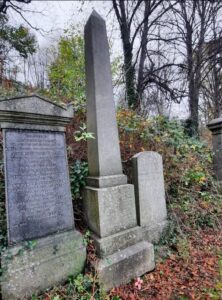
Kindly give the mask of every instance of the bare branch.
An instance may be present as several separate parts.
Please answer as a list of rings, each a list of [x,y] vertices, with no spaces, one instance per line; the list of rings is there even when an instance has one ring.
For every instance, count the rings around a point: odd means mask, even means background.
[[[8,9],[8,8],[12,8],[12,9],[17,11],[22,9],[14,3],[16,2],[26,4],[32,3],[31,2],[31,0],[1,0],[0,3],[0,13],[2,13],[6,14]]]

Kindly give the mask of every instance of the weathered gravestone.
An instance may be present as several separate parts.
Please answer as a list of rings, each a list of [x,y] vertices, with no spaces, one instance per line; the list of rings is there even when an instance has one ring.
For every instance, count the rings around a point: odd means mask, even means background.
[[[136,203],[137,217],[138,224],[143,228],[143,233],[144,239],[153,242],[157,242],[160,238],[163,231],[167,226],[167,215],[165,195],[162,156],[156,152],[150,151],[146,151],[136,154],[133,158],[133,181],[135,188]]]
[[[217,178],[218,182],[219,189],[222,190],[222,118],[217,118],[213,120],[207,125],[207,126],[212,133],[213,153],[213,166],[216,178]]]
[[[133,278],[153,269],[154,267],[154,256],[152,244],[142,241],[142,231],[137,225],[134,191],[133,185],[127,184],[127,179],[122,170],[118,133],[113,96],[108,43],[107,39],[105,22],[94,10],[87,23],[85,29],[85,48],[86,70],[87,94],[87,130],[94,133],[95,139],[88,140],[88,153],[89,175],[84,193],[84,205],[86,218],[89,226],[92,231],[98,255],[101,259],[96,267],[100,281],[105,289],[108,289],[129,281]]]
[[[2,258],[2,265],[5,269],[2,282],[2,294],[4,300],[15,299],[21,299],[26,296],[30,296],[67,279],[67,275],[80,273],[84,266],[86,255],[86,250],[82,242],[82,236],[74,228],[74,221],[69,179],[64,128],[70,121],[73,116],[71,105],[66,109],[40,97],[34,95],[31,96],[0,101],[0,124],[3,131],[4,147],[4,157],[6,192],[8,235],[9,246]],[[28,249],[30,245],[36,245],[32,250]]]

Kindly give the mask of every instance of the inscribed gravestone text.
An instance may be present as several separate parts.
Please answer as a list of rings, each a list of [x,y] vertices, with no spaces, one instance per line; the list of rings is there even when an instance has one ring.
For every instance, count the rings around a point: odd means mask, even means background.
[[[7,129],[5,132],[5,153],[7,181],[8,218],[9,226],[9,241],[12,243],[24,240],[42,237],[60,231],[70,229],[74,227],[70,189],[67,168],[66,153],[64,137],[64,133],[56,132],[30,131],[23,131]]]

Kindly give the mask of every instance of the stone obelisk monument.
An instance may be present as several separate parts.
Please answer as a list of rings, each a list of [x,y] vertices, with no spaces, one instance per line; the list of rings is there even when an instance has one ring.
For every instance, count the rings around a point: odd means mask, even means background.
[[[93,237],[98,255],[100,260],[96,267],[100,281],[105,289],[108,289],[129,281],[133,278],[141,275],[153,269],[155,265],[154,258],[153,245],[147,242],[143,241],[141,228],[137,226],[134,190],[134,186],[127,183],[127,179],[122,170],[118,133],[113,95],[108,41],[107,38],[105,21],[94,11],[91,15],[85,27],[85,45],[87,100],[87,128],[88,132],[93,132],[95,139],[88,140],[88,152],[89,174],[87,182],[87,186],[84,191],[84,206],[86,219],[89,227],[93,233]]]

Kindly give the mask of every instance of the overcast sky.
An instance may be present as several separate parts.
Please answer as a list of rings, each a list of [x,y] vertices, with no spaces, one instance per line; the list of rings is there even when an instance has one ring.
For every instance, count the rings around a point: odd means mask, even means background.
[[[25,11],[23,14],[26,19],[30,22],[32,26],[41,29],[38,31],[34,31],[40,45],[44,46],[50,43],[50,39],[58,36],[62,34],[63,30],[71,25],[79,25],[82,30],[88,18],[93,10],[94,9],[106,20],[107,26],[108,36],[118,42],[119,40],[119,32],[117,32],[118,27],[115,25],[118,25],[114,22],[114,13],[110,11],[112,7],[112,2],[108,0],[109,1],[33,1],[27,5],[22,5]],[[10,20],[14,23],[20,24],[25,23],[23,19],[19,15],[14,12],[9,10]]]
[[[105,20],[107,27],[108,37],[112,44],[112,49],[115,55],[121,55],[122,51],[122,47],[118,25],[113,11],[111,11],[112,3],[110,0],[102,1],[37,1],[33,1],[27,5],[23,5],[24,11],[23,16],[30,22],[32,26],[41,29],[37,31],[32,30],[36,36],[39,44],[42,47],[46,47],[56,41],[66,28],[68,28],[72,25],[78,26],[83,32],[84,25],[94,8]],[[173,105],[173,116],[187,116],[187,105],[181,104],[183,105]],[[25,23],[21,16],[9,10],[8,13],[10,17],[10,21],[15,24]]]

